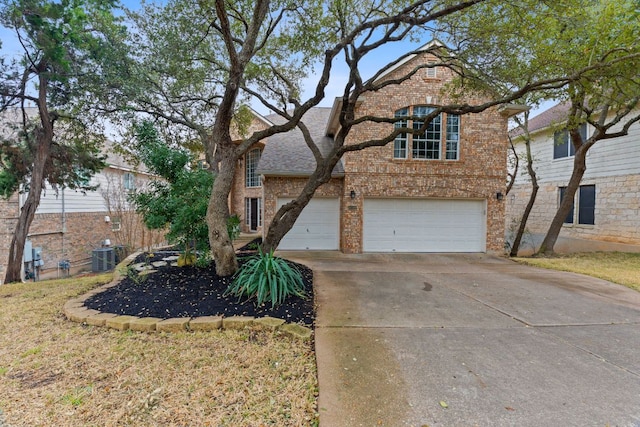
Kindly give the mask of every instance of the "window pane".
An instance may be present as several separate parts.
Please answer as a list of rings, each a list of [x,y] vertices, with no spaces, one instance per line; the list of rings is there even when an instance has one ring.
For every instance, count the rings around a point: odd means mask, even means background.
[[[123,185],[124,189],[129,190],[134,190],[135,188],[135,177],[132,173],[126,172],[123,176]]]
[[[245,179],[246,187],[261,187],[260,178],[256,173],[256,171],[261,152],[260,149],[255,149],[247,153],[245,161],[246,164],[245,169]]]
[[[407,134],[403,133],[396,138],[394,142],[394,158],[401,159],[405,159],[407,156]]]
[[[564,223],[571,224],[573,224],[574,220],[574,204],[572,203],[571,209],[564,221]],[[559,190],[560,194],[559,205],[564,199],[566,191],[566,187],[560,187]]]
[[[413,135],[413,147],[412,154],[413,158],[422,159],[440,159],[441,125],[441,115],[438,115],[427,125],[426,132],[421,134]],[[423,117],[433,111],[434,107],[418,106],[414,108],[414,115]],[[424,123],[423,121],[415,120],[413,122],[413,129],[416,130],[421,129]]]
[[[429,68],[427,68],[427,70],[426,74],[428,78],[436,78],[437,76],[436,68],[434,65],[437,63],[434,61],[428,61]]]
[[[460,116],[452,114],[448,114],[446,122],[446,160],[458,160],[459,135]]]
[[[394,158],[398,158],[405,159],[407,156],[407,145],[408,137],[407,133],[400,133],[396,138],[394,142]],[[398,121],[393,124],[395,128],[408,128],[408,120],[404,119]],[[408,116],[408,108],[404,108],[395,112],[395,117],[401,118]]]
[[[595,224],[595,185],[586,185],[584,186],[580,186],[579,193],[579,200],[578,223],[581,224],[588,224],[592,225]]]
[[[561,131],[556,131],[554,134],[554,159],[563,158],[570,156],[568,155],[573,155],[573,153],[569,154],[570,145],[572,150],[572,144],[569,144],[568,132],[565,130]]]

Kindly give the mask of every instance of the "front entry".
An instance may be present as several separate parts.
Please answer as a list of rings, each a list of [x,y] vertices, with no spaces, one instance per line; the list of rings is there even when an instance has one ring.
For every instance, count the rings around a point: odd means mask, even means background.
[[[245,210],[246,210],[245,214],[246,222],[249,227],[250,231],[257,231],[259,226],[261,225],[261,198],[246,198]]]

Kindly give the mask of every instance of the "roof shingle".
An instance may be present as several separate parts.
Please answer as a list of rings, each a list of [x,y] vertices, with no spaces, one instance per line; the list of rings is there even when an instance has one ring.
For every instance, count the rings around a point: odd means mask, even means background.
[[[313,154],[306,144],[300,128],[296,128],[288,132],[272,136],[267,139],[256,173],[269,176],[308,176],[315,170],[316,162]],[[316,107],[311,109],[300,119],[307,127],[316,145],[324,156],[329,152],[333,145],[333,138],[326,136],[325,131],[330,114],[332,108]],[[285,119],[275,113],[264,117],[275,124],[284,123]],[[343,164],[339,162],[332,172],[332,176],[342,176],[344,172]]]

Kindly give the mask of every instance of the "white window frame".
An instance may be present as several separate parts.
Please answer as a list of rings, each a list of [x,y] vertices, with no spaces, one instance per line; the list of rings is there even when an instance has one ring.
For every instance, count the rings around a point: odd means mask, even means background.
[[[394,141],[394,159],[406,159],[408,155],[408,134],[405,132],[399,134]],[[408,121],[406,118],[408,115],[408,108],[404,108],[399,110],[395,112],[395,117],[400,118],[405,117],[404,119],[394,123],[394,128],[408,128]]]
[[[111,229],[114,233],[115,232],[121,231],[122,228],[121,223],[121,218],[117,217],[115,217],[111,219]]]
[[[131,191],[135,190],[136,186],[135,183],[135,176],[133,173],[129,172],[125,172],[123,175],[123,188],[126,190]]]
[[[428,61],[427,63],[429,67],[426,70],[426,77],[429,78],[437,78],[437,67],[435,66],[436,62],[437,61]]]
[[[248,152],[245,156],[245,188],[258,188],[262,186],[261,183],[260,176],[256,174],[258,163],[260,159],[261,154],[261,150],[257,148]]]
[[[251,223],[251,199],[257,199],[257,207],[258,227],[262,226],[262,197],[246,197],[245,200],[245,224],[250,227]]]
[[[442,114],[438,114],[428,125],[424,133],[412,135],[412,158],[416,160],[440,160],[442,147]],[[413,116],[424,117],[434,111],[435,107],[425,106],[413,106]],[[413,130],[419,129],[425,124],[421,121],[413,120]]]
[[[459,159],[460,124],[460,116],[455,114],[446,114],[446,127],[445,132],[446,136],[445,141],[445,160],[454,161]]]
[[[460,138],[461,116],[454,114],[445,114],[441,113],[431,121],[424,133],[418,134],[400,133],[394,141],[393,158],[400,160],[406,159],[421,160],[435,160],[458,161],[460,157]],[[416,130],[422,128],[423,122],[419,120],[414,120],[410,123],[409,116],[425,117],[436,109],[434,106],[416,105],[400,109],[395,112],[395,117],[401,119],[393,124],[395,128],[407,127]],[[409,145],[411,145],[411,151],[409,156]]]

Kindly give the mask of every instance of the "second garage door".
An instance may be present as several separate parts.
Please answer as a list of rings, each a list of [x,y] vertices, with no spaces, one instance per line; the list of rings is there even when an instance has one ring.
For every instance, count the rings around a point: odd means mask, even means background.
[[[278,247],[281,250],[335,250],[339,249],[339,199],[335,198],[313,198],[303,210],[301,214],[296,221],[293,227],[285,236]],[[278,208],[293,199],[288,198],[284,199],[278,199]]]
[[[485,235],[486,231],[485,201],[481,200],[399,199],[364,199],[363,248],[365,252],[484,252],[486,247]]]

